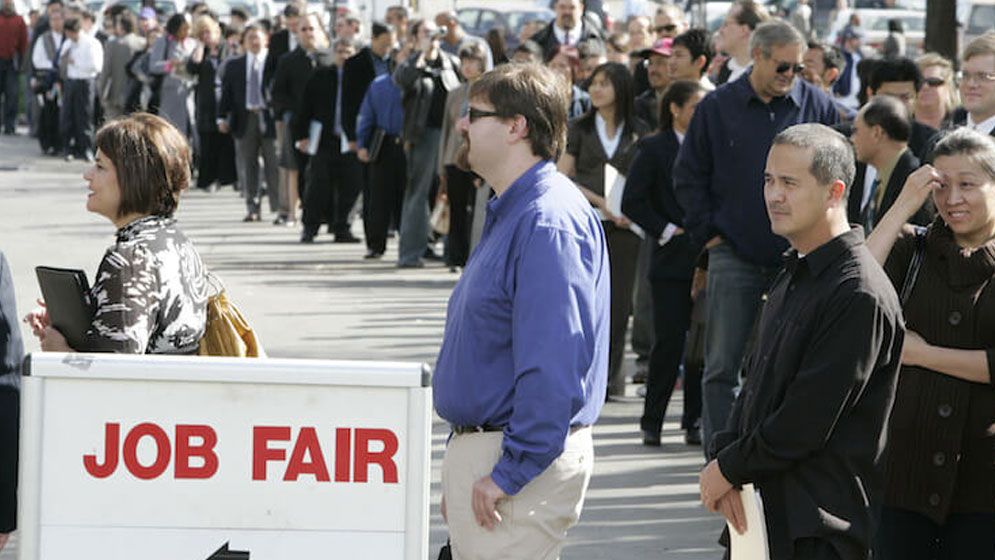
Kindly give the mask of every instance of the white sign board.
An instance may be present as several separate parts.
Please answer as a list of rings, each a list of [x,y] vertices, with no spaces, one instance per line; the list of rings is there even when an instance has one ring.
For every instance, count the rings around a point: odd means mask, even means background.
[[[432,399],[427,369],[419,364],[298,360],[128,356],[103,354],[34,354],[27,359],[22,389],[19,525],[21,560],[101,559],[185,560],[334,558],[423,560],[428,557],[428,517]]]

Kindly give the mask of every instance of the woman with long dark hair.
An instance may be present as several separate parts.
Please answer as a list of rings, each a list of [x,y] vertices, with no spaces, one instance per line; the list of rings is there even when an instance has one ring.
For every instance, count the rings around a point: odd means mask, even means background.
[[[646,236],[657,241],[649,269],[654,315],[655,340],[650,357],[644,412],[640,422],[645,445],[660,446],[661,428],[679,371],[692,311],[691,287],[693,270],[697,251],[683,229],[684,212],[676,200],[673,189],[672,169],[695,108],[706,92],[698,81],[675,81],[665,90],[660,103],[658,132],[641,140],[632,163],[622,203],[622,211],[645,231]],[[701,370],[685,364],[683,427],[687,444],[700,443],[698,424],[701,408]]]
[[[646,129],[645,124],[635,118],[633,84],[628,68],[621,63],[606,63],[597,67],[592,74],[589,92],[593,108],[580,117],[571,121],[569,126],[566,151],[558,163],[559,170],[573,179],[586,197],[601,215],[610,254],[612,295],[611,312],[611,334],[608,391],[608,397],[624,395],[625,378],[622,370],[625,336],[632,305],[632,296],[640,238],[631,228],[632,224],[619,210],[617,206],[610,205],[608,189],[622,186],[621,180],[606,185],[606,167],[611,166],[622,179],[628,174],[636,142]]]

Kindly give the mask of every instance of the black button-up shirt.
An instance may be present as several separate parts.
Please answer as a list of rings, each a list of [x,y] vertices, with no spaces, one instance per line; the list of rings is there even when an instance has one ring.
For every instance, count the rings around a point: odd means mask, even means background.
[[[716,435],[712,445],[723,475],[734,484],[755,483],[764,502],[772,560],[790,558],[796,538],[814,537],[830,541],[844,560],[863,560],[868,557],[873,521],[882,502],[883,483],[879,461],[885,444],[884,427],[894,396],[904,331],[899,301],[890,281],[865,246],[861,228],[851,229],[801,258],[791,250],[763,305],[755,348],[745,367],[746,380],[725,431]]]
[[[761,266],[776,266],[787,245],[783,239],[772,233],[763,195],[763,175],[768,154],[775,136],[792,125],[803,123],[835,124],[839,118],[831,97],[797,77],[790,92],[767,103],[758,97],[751,84],[749,70],[742,77],[719,88],[705,97],[697,108],[678,156],[674,170],[675,187],[678,199],[686,212],[685,227],[699,247],[716,235],[721,235],[740,258]]]

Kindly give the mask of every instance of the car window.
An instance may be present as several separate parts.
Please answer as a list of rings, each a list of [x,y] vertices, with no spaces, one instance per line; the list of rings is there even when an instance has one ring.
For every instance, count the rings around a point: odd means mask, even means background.
[[[967,33],[972,34],[981,34],[989,31],[995,28],[995,5],[977,5],[973,7],[967,27]]]
[[[157,1],[154,3],[154,7],[157,13],[167,16],[176,13],[176,6],[174,2],[166,0],[168,1]],[[125,5],[137,15],[142,6],[141,0],[124,0],[115,3],[114,5]]]
[[[457,17],[461,26],[467,29],[476,29],[479,10],[473,9],[465,9],[458,12]]]
[[[500,20],[497,14],[491,10],[481,10],[477,27],[480,32],[484,32],[494,27],[499,24]]]

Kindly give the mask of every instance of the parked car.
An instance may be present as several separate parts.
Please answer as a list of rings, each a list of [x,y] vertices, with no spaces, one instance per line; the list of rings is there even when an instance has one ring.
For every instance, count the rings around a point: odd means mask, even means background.
[[[838,36],[849,20],[851,13],[856,13],[862,22],[860,27],[864,32],[863,46],[868,49],[878,50],[883,44],[888,34],[888,19],[899,19],[903,24],[907,47],[907,56],[914,57],[924,53],[926,15],[925,11],[893,9],[858,9],[841,11],[838,15],[826,39],[829,44],[838,44]]]
[[[210,10],[217,14],[220,20],[227,23],[230,19],[231,10],[236,7],[245,10],[248,15],[250,20],[260,18],[272,18],[278,13],[270,0],[206,0],[206,3]]]
[[[962,46],[966,45],[971,41],[981,35],[995,30],[995,0],[985,0],[981,1],[975,1],[971,3],[965,22]]]
[[[526,22],[537,20],[546,23],[554,19],[554,14],[551,10],[537,6],[532,2],[493,2],[482,1],[471,3],[460,3],[457,11],[457,16],[462,26],[467,33],[482,37],[491,29],[499,27],[503,29],[509,52],[517,47],[519,33]]]

